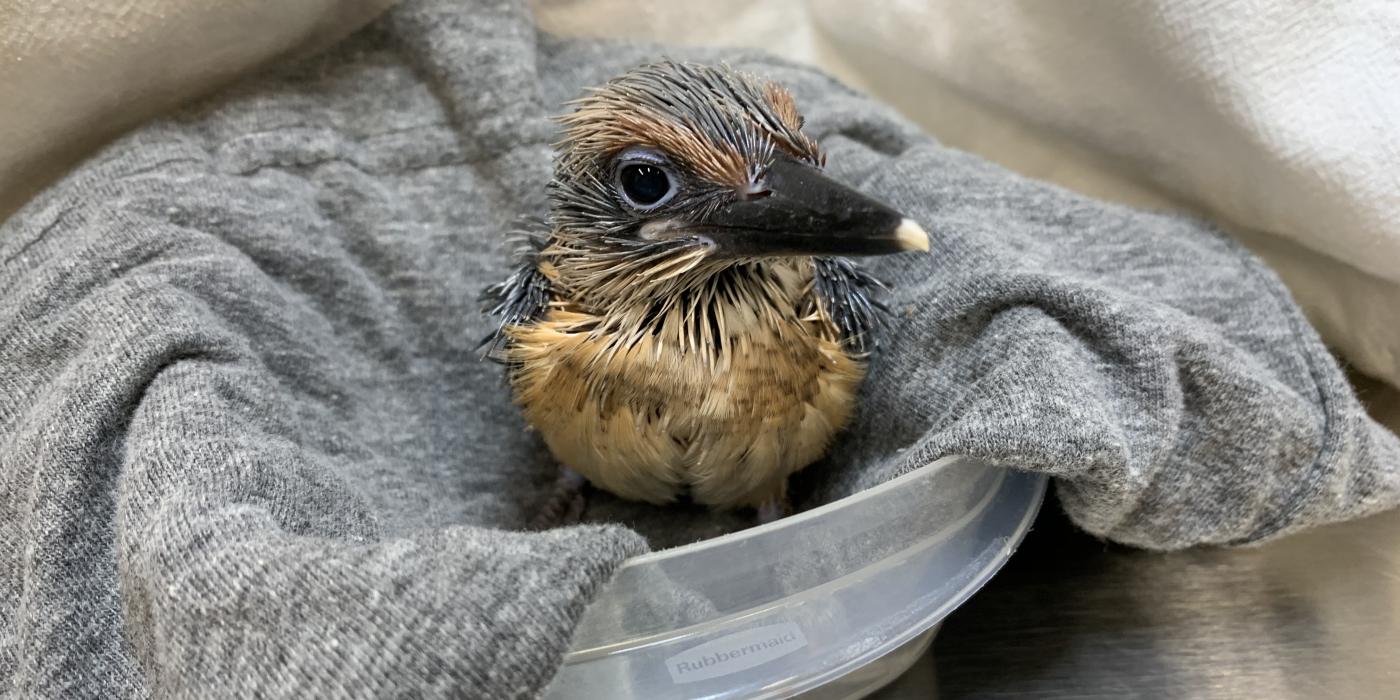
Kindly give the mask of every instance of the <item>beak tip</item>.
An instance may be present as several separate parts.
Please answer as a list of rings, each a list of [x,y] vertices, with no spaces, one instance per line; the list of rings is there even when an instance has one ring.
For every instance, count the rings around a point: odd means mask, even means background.
[[[895,236],[901,249],[905,251],[915,251],[930,252],[930,240],[924,229],[912,219],[903,218],[895,231]]]

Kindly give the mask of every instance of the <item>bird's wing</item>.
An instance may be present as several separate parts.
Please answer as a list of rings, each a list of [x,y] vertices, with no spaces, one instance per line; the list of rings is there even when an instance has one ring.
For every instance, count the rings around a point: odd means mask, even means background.
[[[538,268],[538,255],[548,243],[547,235],[534,232],[521,232],[517,234],[521,244],[517,250],[517,265],[505,281],[489,286],[483,291],[482,298],[488,314],[498,318],[498,324],[491,334],[481,341],[479,349],[484,357],[500,362],[504,361],[504,349],[507,341],[506,328],[531,323],[543,315],[550,298],[550,282]]]
[[[868,355],[876,346],[876,334],[889,312],[881,299],[888,289],[882,282],[859,267],[849,259],[837,257],[814,257],[813,295],[819,311],[834,330],[846,349],[854,355]]]

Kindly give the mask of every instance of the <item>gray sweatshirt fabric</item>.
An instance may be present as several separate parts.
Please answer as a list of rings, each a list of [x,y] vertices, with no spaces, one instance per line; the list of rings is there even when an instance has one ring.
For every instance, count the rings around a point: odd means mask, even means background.
[[[655,49],[541,37],[516,4],[412,1],[329,53],[266,75],[115,143],[0,227],[0,687],[23,697],[532,697],[553,675],[580,613],[625,557],[748,525],[748,516],[631,504],[595,494],[584,525],[542,533],[522,532],[556,467],[511,405],[498,368],[472,352],[489,327],[476,295],[508,269],[504,233],[519,216],[542,213],[553,129],[547,117],[581,89],[661,54]],[[788,85],[829,154],[829,172],[916,217],[934,236],[934,254],[873,260],[871,268],[894,286],[895,319],[864,390],[857,419],[830,458],[798,476],[794,491],[804,507],[842,497],[947,454],[963,453],[1055,476],[1059,502],[1079,526],[1104,538],[1152,549],[1248,543],[1390,507],[1400,498],[1400,444],[1365,415],[1336,365],[1271,272],[1204,223],[1110,206],[1016,176],[933,142],[887,111],[815,72],[748,53],[671,51],[671,57],[722,60]]]

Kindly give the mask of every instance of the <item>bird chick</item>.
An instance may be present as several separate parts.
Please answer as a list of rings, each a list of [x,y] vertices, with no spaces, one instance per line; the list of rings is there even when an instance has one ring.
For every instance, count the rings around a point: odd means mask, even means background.
[[[822,457],[851,415],[882,308],[875,296],[881,285],[845,257],[929,250],[929,238],[917,224],[884,205],[822,175],[825,155],[802,130],[803,119],[785,88],[724,67],[665,62],[635,68],[572,103],[575,110],[559,119],[563,129],[549,189],[550,212],[540,231],[530,234],[520,265],[507,280],[486,290],[500,329],[487,342],[489,355],[505,363],[516,403],[565,471],[536,525],[579,514],[584,481],[624,498],[660,504],[685,496],[718,509],[754,507],[765,522],[785,513],[787,477]]]

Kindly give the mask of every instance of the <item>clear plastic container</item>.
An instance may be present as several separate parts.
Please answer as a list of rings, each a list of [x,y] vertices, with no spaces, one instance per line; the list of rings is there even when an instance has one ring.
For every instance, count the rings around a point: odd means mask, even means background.
[[[996,467],[971,459],[954,457],[941,460],[859,494],[763,526],[630,559],[584,615],[562,668],[545,695],[551,698],[704,698],[859,697],[893,680],[913,663],[930,643],[940,621],[978,589],[1003,565],[1029,528],[1045,492],[1045,477]]]

